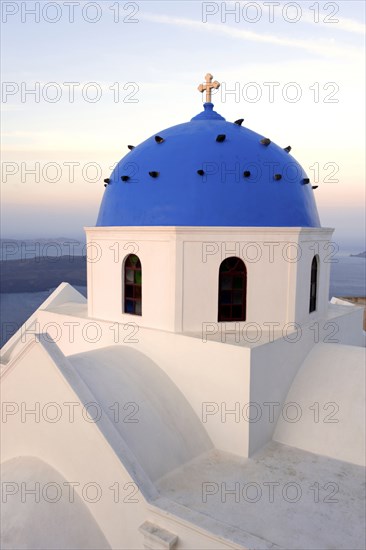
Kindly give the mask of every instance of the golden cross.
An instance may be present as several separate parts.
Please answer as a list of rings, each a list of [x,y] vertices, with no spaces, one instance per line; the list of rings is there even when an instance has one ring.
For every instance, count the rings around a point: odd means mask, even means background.
[[[220,87],[220,83],[217,81],[212,82],[214,76],[209,73],[207,73],[205,77],[206,84],[199,84],[198,89],[202,94],[205,90],[206,92],[206,101],[207,103],[211,103],[211,93],[212,89],[217,89]]]

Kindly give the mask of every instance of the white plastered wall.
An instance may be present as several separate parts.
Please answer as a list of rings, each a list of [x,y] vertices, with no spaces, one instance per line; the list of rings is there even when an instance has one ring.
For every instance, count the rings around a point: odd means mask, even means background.
[[[337,261],[335,257],[336,247],[335,243],[331,242],[331,237],[334,230],[316,230],[302,229],[300,236],[299,243],[301,250],[301,257],[297,267],[296,294],[296,300],[294,320],[299,324],[325,316],[328,307],[329,299],[330,269],[332,262]],[[315,255],[318,257],[317,292],[316,310],[310,314],[309,311],[310,286],[311,270],[312,261]]]
[[[3,402],[16,406],[3,408],[7,417],[2,419],[0,463],[9,465],[21,456],[31,463],[43,463],[55,477],[37,477],[37,472],[30,470],[24,480],[24,469],[10,481],[19,483],[28,482],[26,489],[33,490],[36,482],[40,483],[40,496],[47,483],[58,483],[62,491],[62,497],[69,501],[70,487],[74,487],[75,494],[79,495],[112,548],[117,550],[140,550],[146,542],[139,528],[148,520],[153,521],[153,529],[168,529],[178,540],[176,548],[213,548],[239,548],[243,547],[214,535],[210,531],[195,524],[193,517],[186,521],[176,516],[169,502],[169,512],[156,508],[152,503],[159,497],[155,487],[144,484],[145,498],[122,463],[132,460],[128,449],[117,449],[118,443],[113,425],[108,422],[99,430],[98,422],[90,421],[82,411],[84,400],[89,403],[95,402],[95,398],[84,385],[56,345],[47,343],[42,335],[40,341],[31,341],[6,368],[1,381]],[[26,492],[18,488],[18,493],[8,496],[10,506],[19,516],[18,526],[22,524],[22,515],[32,513],[21,500]],[[40,536],[39,547],[52,537],[48,520],[55,517],[50,510],[42,519],[43,524],[37,526],[37,532],[48,531],[45,537]],[[89,483],[100,488],[99,498],[95,499],[93,488],[86,489]],[[151,548],[167,548],[162,540],[155,543]],[[74,389],[74,385],[84,393],[82,402]],[[58,408],[62,411],[58,421],[52,421]],[[138,464],[134,464],[134,475],[139,469]],[[24,498],[35,499],[34,494]],[[50,490],[49,499],[55,495]],[[70,421],[70,409],[73,413]],[[102,415],[100,422],[105,421]],[[32,414],[32,410],[40,413]],[[25,464],[22,458],[20,464]]]
[[[277,323],[281,329],[288,323],[305,322],[325,314],[328,300],[330,262],[332,250],[329,246],[332,229],[288,228],[141,227],[98,227],[86,229],[88,245],[88,312],[90,317],[126,323],[135,321],[141,326],[177,332],[189,332],[202,331],[202,323],[216,323],[218,312],[218,284],[220,263],[227,257],[236,256],[243,259],[247,270],[247,313],[246,322],[262,326],[268,323]],[[142,265],[142,316],[136,316],[123,313],[123,287],[122,280],[123,264],[129,252],[138,254]],[[310,274],[312,258],[316,253],[319,257],[319,277],[317,310],[309,316]]]
[[[176,254],[175,249],[175,240],[172,232],[147,228],[86,228],[88,256],[87,272],[88,294],[88,313],[90,317],[127,323],[136,321],[141,326],[145,326],[174,331]],[[140,259],[142,267],[142,316],[137,316],[123,313],[123,267],[126,257],[130,254],[136,254]]]
[[[46,348],[42,343],[34,341],[25,348],[17,359],[3,375],[1,382],[2,408],[1,453],[1,463],[20,457],[31,457],[38,458],[57,472],[70,483],[75,483],[74,489],[87,507],[112,548],[141,549],[140,537],[135,536],[139,526],[145,518],[145,499],[139,490],[135,503],[128,503],[123,488],[126,484],[134,481],[102,434],[97,422],[89,421],[78,396],[58,369],[68,371],[68,364],[54,345],[46,343]],[[85,492],[88,484],[99,484],[101,495],[95,502],[90,502]],[[114,492],[108,488],[117,482],[122,491],[118,502],[114,502]],[[68,487],[62,487],[62,498],[69,499]],[[20,491],[11,498],[21,499],[23,495]],[[95,401],[91,393],[86,401],[90,402]],[[104,422],[106,417],[102,416],[99,422]],[[73,373],[69,370],[69,376],[74,377]],[[49,527],[45,523],[44,530]],[[91,489],[90,500],[93,498]],[[76,377],[74,383],[79,383]],[[50,483],[56,480],[48,479]],[[116,511],[111,515],[111,509]]]

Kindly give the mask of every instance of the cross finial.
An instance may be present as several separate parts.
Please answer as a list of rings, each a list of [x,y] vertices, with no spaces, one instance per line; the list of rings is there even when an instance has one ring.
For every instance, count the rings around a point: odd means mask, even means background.
[[[220,87],[220,83],[217,81],[212,82],[213,78],[213,74],[207,73],[205,77],[206,84],[199,84],[198,89],[202,94],[205,90],[206,92],[206,101],[207,103],[211,103],[211,95],[212,89],[217,89]]]

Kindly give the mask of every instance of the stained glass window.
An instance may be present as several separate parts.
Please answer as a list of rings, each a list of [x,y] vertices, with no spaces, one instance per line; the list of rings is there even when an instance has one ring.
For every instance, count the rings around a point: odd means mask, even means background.
[[[129,314],[140,315],[142,314],[142,271],[140,259],[135,254],[130,254],[126,259],[124,265],[124,312]]]
[[[239,258],[235,257],[231,257],[224,260],[220,265],[219,278],[219,292],[218,315],[218,321],[246,321],[246,298],[247,276],[246,268],[244,262]]]

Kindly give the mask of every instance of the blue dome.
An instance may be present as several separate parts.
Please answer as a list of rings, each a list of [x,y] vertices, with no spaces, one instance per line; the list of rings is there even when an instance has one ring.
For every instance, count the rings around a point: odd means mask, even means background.
[[[98,217],[97,226],[218,226],[321,227],[312,186],[306,183],[306,173],[293,157],[283,149],[269,141],[262,143],[264,137],[238,124],[229,122],[214,111],[212,103],[206,103],[203,111],[189,122],[174,126],[158,133],[131,150],[118,164],[108,180]]]

